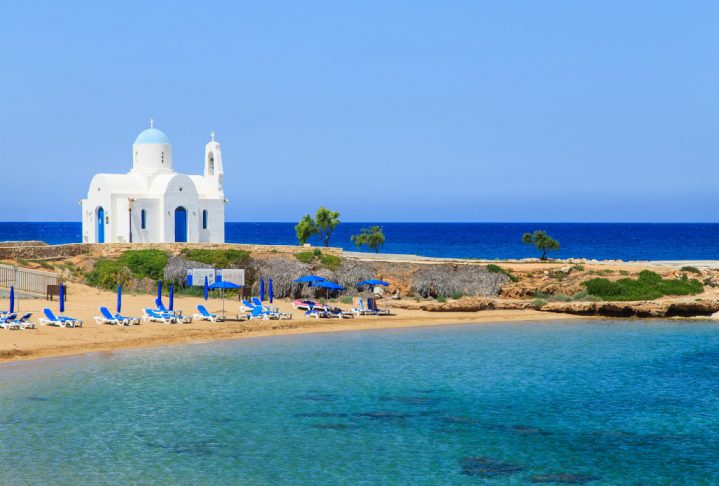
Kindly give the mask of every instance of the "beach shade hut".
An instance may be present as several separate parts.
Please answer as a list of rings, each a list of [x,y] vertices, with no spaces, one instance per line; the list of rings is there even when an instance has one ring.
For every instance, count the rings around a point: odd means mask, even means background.
[[[259,290],[259,295],[260,301],[264,301],[265,297],[265,284],[264,277],[260,277]]]
[[[64,313],[65,309],[65,286],[62,282],[59,287],[59,311],[61,314]]]
[[[157,298],[160,303],[162,302],[162,281],[158,280],[158,285]]]
[[[216,290],[220,290],[221,294],[222,304],[222,314],[224,318],[224,291],[227,289],[239,289],[243,286],[230,282],[224,281],[220,281],[216,282],[209,286],[209,289]]]
[[[122,301],[122,286],[118,284],[117,291],[117,298],[116,311],[119,315],[121,313]]]
[[[273,303],[274,296],[273,287],[273,280],[270,276],[268,283],[268,290],[269,302],[272,303]]]
[[[14,303],[15,299],[14,286],[10,286],[9,299],[10,299],[9,306],[9,313],[13,313],[15,309],[14,310],[15,306]]]
[[[209,289],[208,278],[209,277],[205,276],[204,281],[204,300],[207,301],[209,297]]]
[[[174,310],[174,284],[170,284],[169,289],[169,301],[168,306],[169,304],[169,310],[172,311]]]

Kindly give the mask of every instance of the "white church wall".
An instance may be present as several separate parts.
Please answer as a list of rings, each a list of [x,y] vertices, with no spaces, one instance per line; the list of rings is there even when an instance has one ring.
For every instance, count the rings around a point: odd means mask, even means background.
[[[213,199],[201,199],[199,204],[200,208],[199,231],[200,242],[224,242],[224,201]],[[202,210],[207,210],[207,229],[202,228]]]
[[[133,231],[133,242],[144,243],[162,242],[164,233],[164,220],[162,217],[161,201],[159,199],[141,198],[136,198],[133,207],[132,225]],[[145,220],[146,224],[144,230],[142,227],[142,211],[145,210]]]

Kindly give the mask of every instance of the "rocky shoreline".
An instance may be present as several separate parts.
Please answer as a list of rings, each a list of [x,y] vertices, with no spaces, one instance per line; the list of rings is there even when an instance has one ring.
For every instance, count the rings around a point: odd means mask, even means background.
[[[567,314],[582,316],[600,316],[605,317],[630,318],[710,317],[719,311],[719,299],[670,299],[655,301],[623,302],[549,302],[538,308],[533,302],[527,300],[492,298],[471,298],[470,297],[442,303],[438,302],[395,301],[387,304],[393,308],[414,309],[429,312],[477,312],[489,310],[536,310],[544,312]]]

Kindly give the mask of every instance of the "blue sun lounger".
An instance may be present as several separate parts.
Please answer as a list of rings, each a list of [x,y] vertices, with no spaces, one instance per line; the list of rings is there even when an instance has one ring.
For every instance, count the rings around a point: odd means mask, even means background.
[[[199,304],[195,307],[197,307],[198,313],[194,314],[193,318],[200,320],[207,320],[213,322],[217,322],[224,321],[223,317],[217,314],[210,313],[203,304]]]

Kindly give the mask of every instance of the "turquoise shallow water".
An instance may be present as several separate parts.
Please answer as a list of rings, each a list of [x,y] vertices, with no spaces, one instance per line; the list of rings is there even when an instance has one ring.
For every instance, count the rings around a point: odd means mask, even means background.
[[[609,485],[718,484],[719,473],[719,324],[691,322],[582,321],[568,323],[483,325],[261,338],[219,343],[149,349],[0,366],[0,484],[584,484]]]

